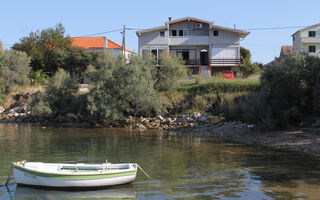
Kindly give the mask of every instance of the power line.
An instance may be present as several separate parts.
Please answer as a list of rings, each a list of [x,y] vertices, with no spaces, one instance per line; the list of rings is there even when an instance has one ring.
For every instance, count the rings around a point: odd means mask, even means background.
[[[110,33],[115,32],[122,31],[122,29],[114,29],[116,30],[112,30],[104,32],[97,33],[91,34],[80,36],[81,37],[86,37],[90,36],[99,35]]]
[[[255,30],[273,30],[288,29],[301,28],[308,27],[306,26],[293,26],[289,27],[273,27],[259,28],[255,28],[241,29],[244,30],[252,30],[250,31]]]

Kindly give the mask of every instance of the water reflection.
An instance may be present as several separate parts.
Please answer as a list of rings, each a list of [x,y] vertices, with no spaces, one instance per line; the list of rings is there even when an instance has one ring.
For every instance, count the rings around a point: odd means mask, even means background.
[[[50,162],[103,162],[107,157],[110,162],[138,162],[146,172],[154,178],[150,181],[139,172],[133,185],[122,187],[126,189],[133,189],[134,198],[141,199],[264,199],[319,199],[320,183],[320,172],[319,159],[299,154],[275,151],[269,149],[229,143],[214,139],[202,138],[193,138],[187,135],[183,137],[172,137],[152,132],[146,135],[141,136],[124,129],[97,129],[45,128],[11,124],[0,124],[0,179],[0,184],[5,182],[12,161],[22,160]],[[42,191],[43,196],[35,198],[53,195],[52,199],[58,199],[54,195],[75,195],[86,196],[80,191],[73,192],[67,191]],[[13,194],[20,198],[25,199],[33,193],[16,188],[13,180],[10,187]],[[9,199],[4,187],[0,187],[0,199]],[[86,194],[96,192],[100,195],[106,194],[108,190],[90,191]]]
[[[35,188],[17,186],[14,195],[14,200],[32,200],[36,199],[51,200],[55,199],[59,200],[68,199],[136,199],[136,193],[133,185],[125,187],[116,187],[104,189],[85,191],[72,191],[50,190]]]

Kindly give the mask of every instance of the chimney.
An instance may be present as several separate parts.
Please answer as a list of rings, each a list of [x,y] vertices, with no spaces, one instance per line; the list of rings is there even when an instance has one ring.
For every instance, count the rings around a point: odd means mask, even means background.
[[[168,20],[171,21],[171,17],[169,17]]]

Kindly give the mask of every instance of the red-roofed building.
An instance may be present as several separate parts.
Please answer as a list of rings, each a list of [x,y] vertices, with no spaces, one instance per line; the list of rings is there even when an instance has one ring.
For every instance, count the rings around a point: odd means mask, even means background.
[[[122,45],[119,44],[105,37],[73,37],[71,38],[72,44],[72,46],[75,46],[86,49],[88,51],[104,51],[109,52],[115,57],[117,57],[121,52],[122,54]],[[126,49],[125,53],[126,55],[127,58],[130,55],[135,53],[134,51],[127,48]]]
[[[282,56],[289,55],[293,53],[293,46],[283,46],[281,47],[280,58]]]

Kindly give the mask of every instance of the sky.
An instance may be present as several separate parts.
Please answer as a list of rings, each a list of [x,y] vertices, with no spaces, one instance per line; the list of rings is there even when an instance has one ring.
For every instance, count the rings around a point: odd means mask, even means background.
[[[252,61],[260,62],[265,64],[271,61],[280,54],[280,48],[284,45],[292,45],[292,39],[291,35],[301,28],[296,28],[257,30],[251,29],[264,28],[273,28],[286,27],[307,26],[320,23],[320,0],[306,0],[302,1],[292,0],[190,0],[163,0],[159,1],[153,0],[116,0],[112,1],[108,0],[56,0],[52,1],[36,0],[12,0],[8,1],[4,0],[0,0],[0,39],[7,50],[12,45],[31,32],[52,27],[61,22],[66,29],[66,34],[72,37],[86,36],[87,35],[121,29],[125,24],[127,28],[142,29],[163,25],[169,18],[176,19],[189,16],[205,20],[212,21],[217,25],[233,28],[235,24],[237,29],[249,30],[250,34],[241,42],[241,46],[250,50],[252,55]],[[135,32],[127,30],[126,33],[126,47],[137,51],[138,47],[138,39]],[[107,37],[112,40],[121,44],[122,40],[121,30],[113,32],[97,35]]]

